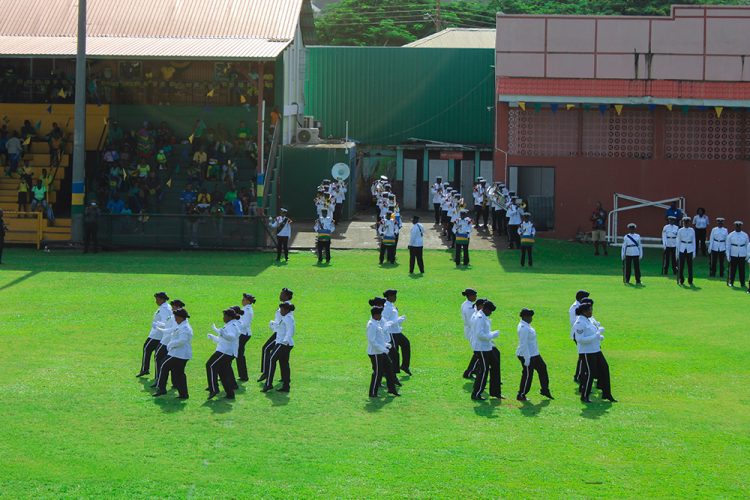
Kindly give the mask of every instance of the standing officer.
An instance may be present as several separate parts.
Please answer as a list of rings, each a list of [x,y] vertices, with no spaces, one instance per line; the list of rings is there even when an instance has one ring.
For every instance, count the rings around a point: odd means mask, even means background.
[[[169,298],[165,292],[158,292],[153,295],[158,308],[153,317],[150,333],[143,345],[142,364],[139,372],[135,377],[141,377],[149,374],[150,366],[150,360],[152,353],[156,350],[164,333],[159,329],[165,327],[172,315],[172,310],[167,302]]]
[[[242,293],[242,299],[243,313],[240,317],[240,332],[238,348],[238,352],[236,360],[239,381],[249,381],[245,352],[246,343],[249,341],[252,335],[252,321],[254,316],[253,305],[256,301],[255,297],[251,294],[247,293]]]
[[[173,313],[176,326],[170,337],[169,343],[167,347],[168,351],[168,355],[161,367],[159,376],[157,380],[158,390],[152,395],[155,397],[163,395],[167,393],[166,388],[168,378],[171,374],[172,383],[178,390],[178,399],[188,399],[187,377],[184,372],[186,364],[192,357],[192,344],[193,330],[187,320],[190,316],[184,308],[178,308]]]
[[[717,263],[719,264],[720,270],[720,277],[724,278],[724,262],[726,251],[726,242],[728,235],[728,231],[724,226],[725,218],[721,217],[717,217],[716,220],[717,226],[713,228],[710,234],[710,239],[708,247],[710,254],[710,276],[715,278],[716,274]]]
[[[523,308],[520,313],[520,319],[517,329],[519,339],[519,343],[516,354],[522,366],[522,373],[517,400],[520,401],[525,401],[533,379],[533,372],[536,371],[539,377],[541,388],[540,394],[550,399],[554,399],[549,390],[549,379],[546,365],[539,352],[536,333],[535,329],[530,326],[534,315],[534,310]]]
[[[321,214],[315,224],[314,229],[317,234],[317,240],[316,245],[317,249],[318,263],[322,263],[323,255],[325,252],[326,263],[329,263],[331,258],[330,254],[331,236],[335,228],[333,219],[328,214],[328,210],[324,208],[321,210]]]
[[[663,227],[662,236],[663,253],[662,274],[667,276],[671,260],[671,268],[674,276],[677,274],[676,256],[677,242],[677,234],[679,230],[678,226],[675,224],[676,220],[675,216],[671,215],[667,217],[668,223]]]
[[[460,264],[461,260],[461,253],[463,253],[463,266],[469,266],[469,245],[471,234],[473,227],[472,220],[468,216],[468,210],[462,209],[460,213],[461,215],[460,219],[457,221],[452,230],[455,235],[455,263],[457,268]]]
[[[491,301],[485,301],[482,310],[475,315],[473,321],[471,342],[473,350],[478,359],[477,368],[477,374],[470,399],[481,401],[487,399],[482,396],[489,376],[490,384],[490,396],[501,399],[500,370],[500,360],[499,351],[494,347],[493,339],[499,337],[499,330],[491,331],[491,322],[489,317],[496,308]]]
[[[531,220],[531,214],[527,212],[523,214],[523,221],[517,230],[520,237],[521,251],[521,266],[524,267],[527,254],[528,256],[529,267],[533,267],[533,260],[532,253],[535,240],[536,231],[533,223]]]
[[[691,226],[691,221],[690,217],[686,216],[682,218],[682,228],[679,229],[677,236],[677,249],[679,256],[679,271],[678,284],[683,285],[685,281],[684,271],[686,263],[688,270],[688,284],[693,286],[693,262],[696,252],[696,238],[695,231]]]
[[[0,209],[0,265],[2,262],[2,255],[4,246],[4,242],[5,236],[9,228],[5,224],[3,218],[3,211],[4,210]]]
[[[412,221],[413,225],[410,234],[410,239],[408,247],[410,255],[409,266],[409,273],[414,274],[415,260],[420,270],[420,274],[424,274],[423,252],[423,248],[424,226],[418,221],[420,220],[419,216],[414,215]]]
[[[402,371],[411,376],[410,365],[410,340],[403,334],[402,323],[406,320],[405,316],[399,316],[395,303],[397,299],[397,291],[393,289],[389,289],[382,294],[386,300],[383,312],[383,318],[386,322],[387,332],[391,337],[391,348],[389,352],[394,372],[398,373]]]
[[[97,203],[92,201],[84,212],[84,253],[88,253],[89,245],[93,245],[93,253],[98,253],[98,219],[101,213],[97,205]]]
[[[696,251],[700,250],[701,253],[705,258],[707,249],[706,246],[706,231],[709,223],[709,219],[704,208],[703,207],[699,207],[696,214],[692,220],[696,235],[696,244],[697,248]]]
[[[745,288],[745,261],[748,255],[748,235],[742,230],[743,222],[739,220],[734,222],[735,230],[728,235],[726,245],[726,257],[729,262],[728,282],[728,286],[733,287],[737,271],[739,271],[739,275],[741,287]]]
[[[276,390],[279,392],[290,392],[290,353],[294,346],[293,336],[295,332],[295,322],[292,314],[293,306],[287,302],[283,302],[279,304],[279,313],[281,317],[276,326],[277,330],[277,334],[272,353],[268,360],[267,370],[268,376],[263,387],[262,392],[267,392],[272,389],[277,361],[281,372],[282,387]]]
[[[371,307],[371,318],[368,322],[366,327],[367,341],[367,352],[371,362],[373,371],[369,388],[369,397],[374,398],[378,397],[378,392],[383,376],[385,376],[389,394],[396,396],[400,396],[396,388],[396,378],[390,361],[387,354],[390,348],[390,344],[384,341],[385,338],[382,331],[381,321],[383,308],[378,306]]]
[[[629,233],[624,236],[621,252],[621,259],[623,262],[623,280],[625,284],[630,284],[631,266],[634,270],[636,284],[641,284],[640,260],[643,258],[643,250],[640,236],[635,231],[637,227],[635,223],[631,223],[627,226]]]
[[[444,187],[442,177],[438,176],[435,182],[431,188],[432,200],[434,211],[435,225],[439,225],[441,221],[441,207],[443,200],[443,195]]]
[[[271,220],[270,225],[272,228],[276,229],[277,241],[277,257],[276,261],[280,261],[282,252],[284,253],[285,261],[288,261],[288,249],[289,239],[291,235],[291,225],[292,221],[287,217],[288,210],[281,207],[279,216]]]

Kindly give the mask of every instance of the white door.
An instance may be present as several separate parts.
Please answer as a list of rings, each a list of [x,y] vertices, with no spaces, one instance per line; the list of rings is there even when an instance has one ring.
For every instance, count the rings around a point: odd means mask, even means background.
[[[434,159],[429,161],[429,185],[432,186],[436,181],[436,177],[442,177],[443,182],[450,182],[450,179],[448,177],[448,170],[449,164],[448,160],[438,160]]]
[[[412,210],[416,209],[417,191],[417,159],[403,159],[403,199],[401,208]]]
[[[461,185],[460,190],[466,204],[467,208],[473,208],[474,205],[473,200],[473,189],[475,177],[474,174],[474,170],[475,162],[472,160],[462,160],[456,162],[457,166],[460,164],[461,174]]]
[[[490,160],[488,161],[482,160],[484,161],[480,161],[480,176],[484,178],[487,182],[488,186],[492,184],[494,180],[493,175],[493,167],[494,163]]]

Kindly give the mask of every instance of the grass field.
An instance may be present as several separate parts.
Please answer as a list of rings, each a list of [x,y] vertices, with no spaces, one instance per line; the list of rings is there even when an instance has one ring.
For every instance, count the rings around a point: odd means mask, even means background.
[[[521,270],[515,253],[472,252],[472,268],[456,270],[446,252],[426,251],[427,274],[410,279],[403,252],[398,266],[378,269],[376,253],[364,251],[335,252],[331,267],[318,267],[310,253],[293,254],[288,264],[275,265],[270,254],[187,252],[141,252],[89,255],[6,249],[0,275],[0,497],[40,497],[387,497],[748,497],[750,493],[750,345],[747,325],[750,296],[708,278],[704,258],[698,261],[695,289],[679,288],[672,279],[658,277],[659,255],[650,252],[644,262],[644,288],[626,287],[621,283],[619,256],[590,258],[590,247],[543,241],[536,250],[536,268]],[[215,345],[205,338],[223,307],[238,303],[243,290],[257,295],[254,335],[247,348],[253,372],[283,285],[295,291],[297,331],[292,357],[292,393],[261,393],[256,382],[245,383],[234,402],[217,399],[206,403],[204,363]],[[145,382],[135,378],[154,308],[152,294],[160,289],[185,301],[192,316],[194,359],[186,365],[192,399],[180,403],[171,395],[154,400]],[[408,317],[403,329],[413,344],[413,377],[403,379],[402,398],[367,399],[370,366],[365,351],[366,299],[391,287],[399,289],[398,309]],[[505,401],[473,402],[461,374],[470,355],[460,321],[461,289],[471,285],[499,305],[492,324],[503,332],[497,344],[501,351]],[[610,364],[616,404],[602,403],[597,393],[590,405],[580,403],[571,378],[576,356],[569,334],[567,310],[577,289],[588,288],[596,301],[595,316],[606,328],[604,350]],[[517,313],[524,306],[533,307],[541,351],[549,367],[554,402],[538,396],[537,380],[526,405],[514,401],[521,370],[515,357]]]

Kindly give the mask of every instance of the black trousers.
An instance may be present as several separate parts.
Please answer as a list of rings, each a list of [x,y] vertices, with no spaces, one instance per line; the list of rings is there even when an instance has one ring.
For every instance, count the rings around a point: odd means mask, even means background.
[[[740,285],[744,286],[745,282],[745,257],[731,257],[730,259],[729,270],[728,275],[729,283],[733,285],[735,281],[735,275],[739,272]]]
[[[331,242],[330,240],[326,240],[322,241],[319,240],[316,245],[317,249],[318,262],[322,262],[325,253],[325,258],[326,262],[330,262],[331,256],[330,252]]]
[[[582,370],[583,360],[583,355],[579,353],[578,358],[578,359],[576,363],[576,368],[574,376],[574,380],[577,382],[581,381],[580,380],[580,375]],[[576,344],[577,346],[577,341]]]
[[[185,367],[188,360],[174,357],[168,355],[161,367],[159,376],[157,380],[159,391],[166,391],[166,388],[169,376],[171,375],[173,385],[177,388],[179,396],[184,398],[188,397],[188,393],[187,378],[185,374]]]
[[[700,228],[694,228],[698,247],[695,249],[700,252],[702,256],[707,256],[706,236],[707,228],[698,229]]]
[[[381,243],[380,247],[379,262],[382,264],[385,258],[391,264],[395,263],[396,247],[395,245],[384,245]]]
[[[525,266],[525,259],[528,254],[528,262],[530,267],[534,266],[533,265],[533,259],[532,255],[533,245],[521,245],[521,266]]]
[[[505,210],[492,210],[492,219],[491,217],[493,231],[502,233],[501,234],[505,233],[506,228],[505,227],[506,223]]]
[[[390,359],[395,373],[399,373],[403,369],[410,369],[410,360],[411,358],[410,343],[409,339],[402,333],[393,333],[391,336],[391,348],[388,353]]]
[[[440,224],[441,220],[441,204],[439,203],[433,203],[434,214],[435,224]]]
[[[480,396],[485,389],[488,379],[490,384],[490,396],[499,398],[501,394],[500,365],[500,354],[498,349],[494,348],[490,351],[474,351],[478,358],[477,373],[472,393],[472,398],[476,398]]]
[[[710,257],[710,277],[716,277],[717,263],[720,270],[719,276],[723,278],[724,272],[725,264],[725,252],[716,251],[712,251]]]
[[[467,242],[466,244],[460,243],[455,243],[455,256],[454,260],[457,267],[461,261],[461,255],[463,252],[463,265],[469,265],[469,246]]]
[[[685,277],[684,272],[687,264],[688,275],[687,279],[689,284],[693,284],[693,257],[692,253],[688,252],[681,252],[679,256],[679,282],[682,283],[685,281]]]
[[[283,251],[284,256],[285,260],[288,260],[288,247],[289,237],[285,236],[277,236],[277,259],[275,260],[280,260],[282,252]]]
[[[166,345],[160,342],[155,351],[154,357],[155,365],[156,365],[155,380],[159,381],[158,380],[162,366],[167,356],[168,351]]]
[[[273,333],[264,344],[262,348],[261,365],[261,373],[267,376],[266,365],[267,367],[267,361],[271,354],[271,352],[275,343],[276,333]]]
[[[334,210],[333,217],[334,221],[340,221],[342,216],[343,208],[343,203],[336,203]]]
[[[480,224],[480,220],[482,216],[483,212],[483,207],[480,205],[475,205],[474,208],[475,219],[475,223],[478,227]]]
[[[526,396],[530,389],[533,379],[533,374],[535,370],[538,374],[542,393],[543,392],[549,392],[549,379],[546,365],[540,354],[531,358],[529,366],[525,366],[523,357],[519,356],[518,357],[522,367],[522,374],[519,389],[519,395]]]
[[[519,226],[514,224],[513,225],[509,224],[507,227],[508,247],[511,248],[520,248],[520,235],[518,234],[518,230]]]
[[[424,273],[423,251],[423,247],[408,246],[410,255],[409,266],[409,272],[413,274],[415,266],[415,260],[419,268],[420,273]]]
[[[624,282],[629,284],[631,275],[631,267],[635,275],[636,283],[640,285],[641,279],[640,264],[640,260],[639,256],[625,256],[625,260],[623,262]]]
[[[149,373],[150,369],[150,365],[151,357],[152,353],[159,347],[161,341],[148,337],[144,343],[143,348],[142,361],[140,373]]]
[[[490,208],[489,206],[482,206],[481,208],[481,212],[483,223],[484,226],[487,227],[489,218]]]
[[[248,378],[247,364],[246,360],[245,351],[246,343],[250,340],[250,336],[244,334],[239,336],[239,340],[238,353],[236,360],[238,378],[242,380],[247,380]]]
[[[387,387],[389,392],[396,392],[396,379],[392,364],[387,354],[383,353],[384,354],[372,355],[368,355],[371,362],[373,371],[369,388],[369,397],[377,397],[379,388],[383,377],[386,379]]]
[[[666,247],[663,251],[662,274],[666,276],[669,272],[671,261],[671,269],[673,274],[677,273],[676,251],[676,247]]]
[[[464,378],[470,377],[473,374],[477,373],[478,364],[479,362],[479,357],[476,352],[473,352],[472,356],[466,369],[463,374]]]
[[[218,381],[220,378],[223,389],[228,397],[233,397],[236,383],[231,365],[234,356],[215,351],[211,356],[206,363],[206,367],[208,386],[211,392],[218,393]]]
[[[97,254],[98,248],[98,223],[84,223],[84,253],[88,252],[90,244],[93,248],[93,252]]]
[[[283,344],[277,344],[275,343],[267,364],[268,377],[265,382],[265,388],[272,388],[277,362],[281,373],[281,377],[283,388],[288,389],[290,384],[290,365],[289,363],[290,353],[293,347]]]
[[[607,398],[612,396],[611,391],[609,366],[602,352],[598,352],[589,354],[583,354],[583,361],[581,377],[582,392],[580,397],[585,398],[589,398],[592,388],[594,379],[597,379],[597,387],[601,389],[603,398]]]

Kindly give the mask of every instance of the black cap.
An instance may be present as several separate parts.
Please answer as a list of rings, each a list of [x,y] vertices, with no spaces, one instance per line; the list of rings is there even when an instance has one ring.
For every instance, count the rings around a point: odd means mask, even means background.
[[[235,318],[238,316],[235,310],[231,308],[228,308],[222,311],[224,315],[226,315]]]
[[[415,215],[412,217],[412,221],[415,223],[419,221],[420,219],[421,218],[417,215]]]
[[[591,302],[584,302],[577,308],[576,312],[582,312],[587,310],[591,310],[593,303]]]
[[[190,317],[190,316],[187,311],[183,308],[178,308],[180,309],[176,309],[173,313],[174,316],[179,317],[186,319]]]
[[[175,299],[170,302],[170,305],[174,306],[177,308],[184,308],[185,304],[185,303],[178,299]]]
[[[293,298],[293,291],[287,288],[282,288],[282,290],[281,291],[289,295],[291,299],[292,296]]]
[[[474,306],[477,310],[481,309],[482,305],[488,300],[485,298],[478,298],[475,302]]]
[[[581,304],[588,304],[592,305],[594,304],[594,300],[593,299],[589,297],[586,297],[580,300]]]
[[[374,306],[382,306],[385,304],[386,300],[382,297],[374,297],[368,301],[369,305]]]
[[[373,306],[370,311],[372,316],[373,315],[378,314],[382,314],[383,310],[383,307],[377,306]]]
[[[392,296],[397,294],[397,290],[393,289],[389,289],[383,292],[383,296],[386,297]]]
[[[246,299],[252,303],[255,303],[256,299],[255,298],[252,294],[248,293],[243,293],[242,296]]]
[[[587,291],[585,290],[579,290],[576,294],[576,300],[580,302],[582,298],[589,297],[590,295],[591,294]]]
[[[165,300],[169,300],[169,298],[165,291],[164,293],[162,290],[162,292],[158,292],[154,294],[155,299],[156,298],[160,298]]]
[[[488,309],[493,312],[496,310],[496,307],[493,302],[492,302],[488,300],[486,301],[485,301],[482,307],[484,308],[482,309]]]
[[[244,310],[243,310],[238,306],[232,306],[231,309],[239,316],[245,315],[244,314]]]
[[[523,308],[520,312],[520,317],[532,316],[535,314],[533,309]]]
[[[462,293],[463,296],[476,295],[477,295],[477,291],[471,288],[466,288]]]

